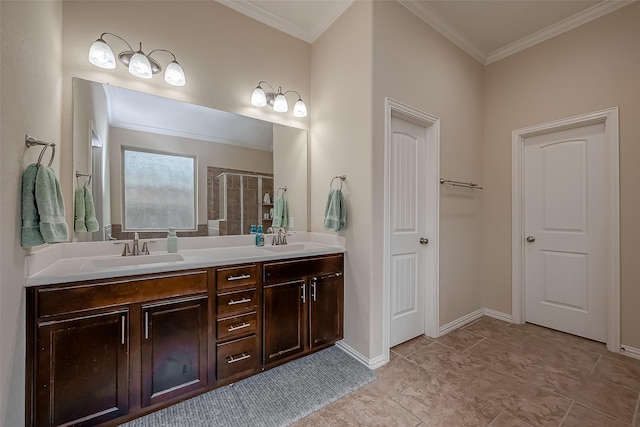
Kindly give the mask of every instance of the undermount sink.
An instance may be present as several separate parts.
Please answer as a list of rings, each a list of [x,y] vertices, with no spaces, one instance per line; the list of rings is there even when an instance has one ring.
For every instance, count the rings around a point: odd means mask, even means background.
[[[92,260],[85,263],[82,268],[83,270],[92,269],[100,269],[131,266],[152,264],[159,263],[184,261],[184,258],[179,253],[163,253],[159,254],[142,255],[132,256],[119,256]]]
[[[273,252],[289,252],[300,251],[306,248],[304,243],[296,243],[296,244],[274,245],[269,246],[265,246],[265,250],[266,249]]]

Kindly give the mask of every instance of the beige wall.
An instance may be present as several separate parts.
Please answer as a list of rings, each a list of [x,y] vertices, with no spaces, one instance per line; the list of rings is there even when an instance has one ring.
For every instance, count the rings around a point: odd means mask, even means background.
[[[24,393],[25,325],[24,258],[28,250],[21,248],[20,234],[21,222],[20,196],[21,174],[25,166],[37,160],[40,150],[34,147],[27,150],[24,144],[24,137],[26,132],[39,139],[58,142],[58,148],[53,168],[60,173],[60,151],[70,150],[70,146],[60,139],[61,131],[61,36],[62,8],[60,2],[23,2],[1,1],[0,6],[1,46],[0,111],[0,168],[1,174],[0,197],[2,201],[0,211],[0,426],[24,426],[25,397]]]
[[[378,355],[380,351],[371,348],[372,328],[377,325],[371,319],[379,314],[373,312],[372,303],[375,280],[372,276],[373,255],[372,251],[374,227],[372,210],[373,202],[373,189],[371,183],[373,175],[371,156],[372,150],[372,126],[371,107],[372,85],[372,16],[373,6],[371,2],[356,2],[312,45],[311,68],[312,96],[313,102],[310,109],[311,122],[310,143],[311,231],[322,231],[324,209],[331,179],[335,176],[345,174],[347,178],[342,189],[347,203],[347,229],[339,234],[346,236],[347,250],[345,261],[345,341],[353,348],[367,357]]]
[[[485,306],[506,313],[511,313],[511,132],[515,129],[612,107],[620,106],[620,126],[621,316],[621,344],[640,349],[640,313],[637,308],[640,300],[640,269],[638,243],[640,236],[638,213],[640,209],[640,169],[637,164],[640,154],[640,56],[638,48],[640,41],[640,3],[635,3],[522,52],[486,67],[485,74],[485,86],[484,183],[486,187],[484,205],[484,245],[483,249]]]
[[[198,201],[197,224],[207,224],[207,167],[220,167],[272,174],[273,170],[273,153],[225,144],[204,141],[119,128],[111,127],[110,132],[109,146],[111,201],[111,218],[113,224],[122,224],[122,186],[121,182],[122,160],[121,151],[123,146],[140,148],[173,154],[192,155],[197,155],[197,169]]]
[[[384,98],[389,97],[440,119],[440,165],[442,177],[461,181],[482,182],[483,86],[483,66],[397,2],[374,2],[374,66],[373,107],[374,138],[373,155],[373,189],[383,188],[384,144]],[[479,191],[441,186],[440,209],[440,241],[429,235],[433,243],[440,246],[440,327],[482,307],[481,257],[480,259],[483,192]],[[373,205],[375,240],[375,260],[382,260],[383,199],[379,191]],[[376,312],[381,313],[381,278],[372,286],[376,296]],[[382,278],[382,262],[374,262],[374,277]],[[375,319],[381,329],[382,319]],[[379,339],[374,343],[380,349]]]

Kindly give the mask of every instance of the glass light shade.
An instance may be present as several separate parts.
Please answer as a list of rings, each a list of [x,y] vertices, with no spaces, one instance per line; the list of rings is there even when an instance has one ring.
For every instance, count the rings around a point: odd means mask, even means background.
[[[100,38],[93,43],[90,48],[89,55],[89,60],[92,64],[102,68],[109,69],[114,69],[116,65],[114,54],[110,47],[106,43],[104,40]]]
[[[152,78],[152,70],[151,65],[146,55],[144,55],[141,51],[137,51],[132,57],[129,64],[129,72],[133,75],[137,77],[148,79]]]
[[[186,83],[184,72],[182,68],[176,61],[171,61],[173,62],[169,63],[165,71],[165,81],[169,84],[176,86],[184,86]]]
[[[262,107],[267,105],[266,95],[263,89],[259,86],[253,90],[251,97],[251,104],[258,107]]]
[[[274,101],[273,107],[274,111],[279,112],[287,112],[288,110],[288,106],[287,101],[285,97],[282,93],[279,93],[276,97]]]
[[[306,117],[307,115],[307,109],[305,103],[301,100],[303,99],[298,99],[298,100],[295,104],[293,110],[293,115],[296,117]]]

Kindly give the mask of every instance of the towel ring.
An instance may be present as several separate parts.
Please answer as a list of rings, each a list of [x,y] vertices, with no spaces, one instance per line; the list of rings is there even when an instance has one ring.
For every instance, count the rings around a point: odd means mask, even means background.
[[[286,194],[287,188],[287,186],[283,186],[285,187],[279,187],[276,192],[276,196],[275,196],[274,200],[279,197],[280,190],[283,190],[283,197],[285,192]]]
[[[78,184],[77,179],[80,177],[85,177],[86,179],[84,185],[86,188],[90,183],[92,178],[92,174],[84,174],[77,171],[76,171],[75,175],[76,179],[76,183]]]
[[[55,151],[56,143],[40,141],[34,138],[29,135],[25,135],[25,143],[27,147],[32,147],[36,145],[40,145],[44,146],[38,158],[36,166],[39,167],[41,164],[42,158],[47,148],[51,147],[52,151],[50,160],[48,164],[49,168],[51,166],[55,157]]]
[[[330,190],[334,189],[333,188],[333,183],[335,179],[340,179],[340,189],[341,191],[343,187],[343,183],[346,179],[346,175],[343,175],[339,176],[335,176],[331,181],[330,186]]]

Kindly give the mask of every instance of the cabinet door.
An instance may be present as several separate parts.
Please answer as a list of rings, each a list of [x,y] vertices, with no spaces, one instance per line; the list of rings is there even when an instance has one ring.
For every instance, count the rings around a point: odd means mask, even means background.
[[[142,307],[142,397],[142,407],[169,400],[207,385],[207,296],[187,300],[167,301]]]
[[[344,311],[343,304],[343,277],[341,272],[321,277],[314,277],[310,279],[310,297],[309,314],[310,336],[310,347],[314,348],[332,343],[343,338],[343,315]]]
[[[128,413],[129,403],[129,359],[128,310],[124,310],[41,324],[37,329],[36,408],[37,418],[34,425],[41,426],[55,426],[81,423],[85,425],[96,425]]]
[[[264,318],[264,364],[268,365],[293,355],[304,351],[304,344],[306,336],[306,286],[304,281],[295,281],[264,286],[263,312]]]

